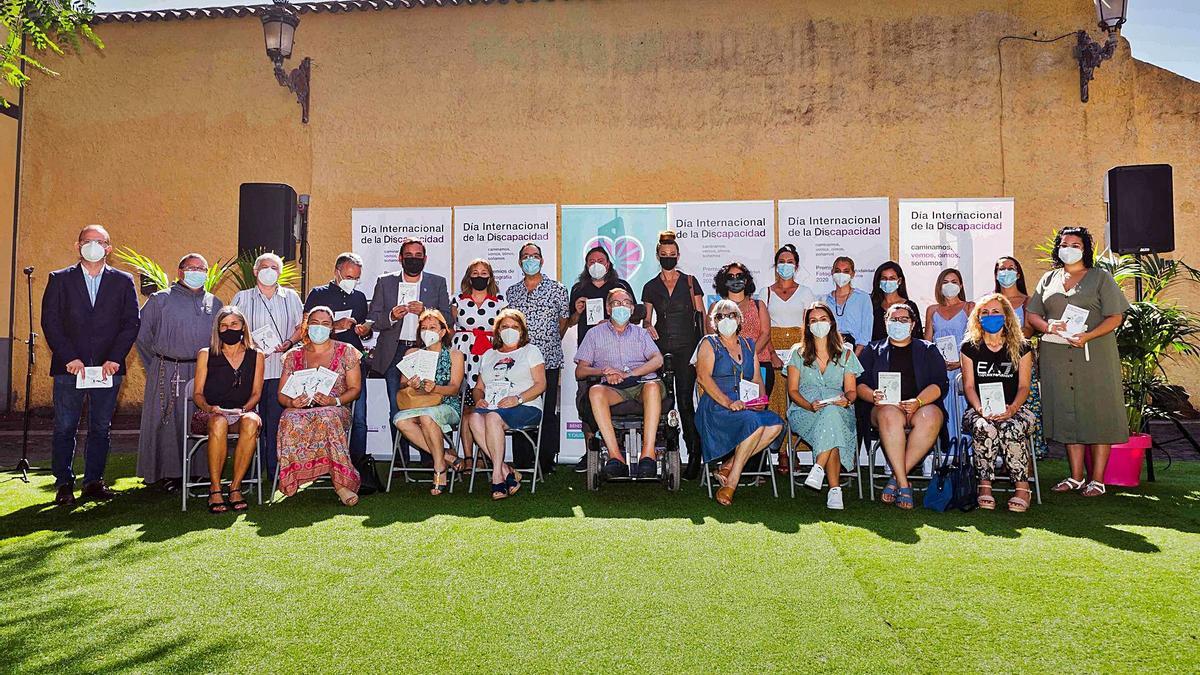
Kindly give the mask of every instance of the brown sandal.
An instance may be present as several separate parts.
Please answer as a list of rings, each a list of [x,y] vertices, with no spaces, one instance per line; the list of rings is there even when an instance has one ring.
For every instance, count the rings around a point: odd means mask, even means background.
[[[448,470],[442,471],[434,471],[432,485],[430,492],[432,496],[439,496],[446,492],[448,484],[447,476]],[[439,476],[443,480],[439,481]]]
[[[723,506],[730,506],[733,500],[734,488],[725,486],[718,489],[715,496],[716,501]]]
[[[1019,497],[1015,495],[1007,501],[1008,508],[1011,512],[1022,513],[1026,511],[1030,504],[1029,500]],[[1014,493],[1021,492],[1023,491],[1032,496],[1032,491],[1028,488],[1018,488],[1020,487],[1014,489]]]
[[[986,495],[982,494],[977,494],[977,504],[980,509],[987,510],[995,510],[996,502],[994,496],[990,492]],[[981,490],[985,488],[991,490],[991,486],[981,486],[977,489]]]

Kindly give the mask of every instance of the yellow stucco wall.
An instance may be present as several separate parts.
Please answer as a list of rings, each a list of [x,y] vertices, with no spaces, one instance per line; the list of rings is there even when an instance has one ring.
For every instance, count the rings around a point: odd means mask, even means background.
[[[49,267],[69,264],[74,233],[85,222],[107,223],[116,239],[166,262],[193,248],[215,257],[231,255],[236,242],[238,184],[249,181],[281,181],[312,194],[311,248],[316,271],[327,269],[338,252],[349,247],[351,207],[514,203],[644,203],[680,200],[873,196],[910,197],[1014,196],[1017,204],[1017,254],[1036,279],[1034,247],[1055,225],[1104,223],[1101,177],[1113,165],[1165,161],[1174,163],[1180,254],[1198,263],[1197,228],[1200,85],[1133,61],[1126,42],[1098,72],[1088,105],[1080,104],[1071,38],[1049,45],[1010,41],[1003,44],[1003,110],[996,40],[1003,35],[1054,36],[1095,25],[1091,0],[962,0],[940,2],[851,0],[576,0],[555,2],[304,15],[294,53],[314,58],[312,123],[302,127],[297,104],[273,81],[256,18],[102,25],[105,52],[57,64],[61,78],[37,78],[30,94],[20,255]],[[125,405],[140,400],[140,375],[133,375],[121,398]],[[48,403],[49,379],[38,377],[35,404]]]

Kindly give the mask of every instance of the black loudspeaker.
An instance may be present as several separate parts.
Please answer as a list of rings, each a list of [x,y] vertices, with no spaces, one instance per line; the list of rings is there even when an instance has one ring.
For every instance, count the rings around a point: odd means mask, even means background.
[[[297,209],[297,192],[286,184],[264,183],[245,183],[240,186],[238,252],[260,250],[276,253],[286,260],[294,260],[296,256],[295,220]]]
[[[1105,199],[1108,205],[1108,220],[1109,248],[1118,253],[1160,253],[1173,251],[1175,246],[1172,167],[1166,164],[1116,166],[1107,172],[1105,182]]]

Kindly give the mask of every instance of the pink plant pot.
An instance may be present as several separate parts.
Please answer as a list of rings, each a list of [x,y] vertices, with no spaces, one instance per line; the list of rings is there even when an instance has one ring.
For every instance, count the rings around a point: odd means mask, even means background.
[[[1144,462],[1145,451],[1151,447],[1152,443],[1151,435],[1139,433],[1130,436],[1127,442],[1113,445],[1109,459],[1104,475],[1104,484],[1128,487],[1137,487],[1140,483],[1141,472]],[[1091,457],[1089,452],[1085,457],[1085,463],[1090,474],[1091,462]]]

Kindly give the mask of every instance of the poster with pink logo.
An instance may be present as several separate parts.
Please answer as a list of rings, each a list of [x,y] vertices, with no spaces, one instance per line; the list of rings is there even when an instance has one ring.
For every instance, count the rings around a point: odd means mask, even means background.
[[[583,272],[585,253],[592,248],[599,245],[608,252],[620,277],[628,282],[639,297],[644,284],[660,272],[655,255],[655,245],[660,231],[667,229],[667,210],[665,205],[563,205],[561,209],[561,258],[562,282],[569,288],[578,281]],[[573,461],[582,456],[584,449],[582,429],[575,406],[576,384],[572,377],[563,376],[560,381],[561,420],[560,461]],[[573,372],[573,361],[577,343],[575,328],[570,328],[564,337],[563,344],[565,362],[564,373]]]

